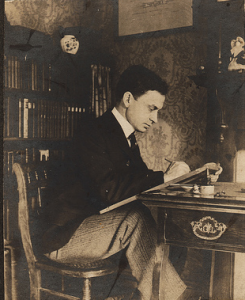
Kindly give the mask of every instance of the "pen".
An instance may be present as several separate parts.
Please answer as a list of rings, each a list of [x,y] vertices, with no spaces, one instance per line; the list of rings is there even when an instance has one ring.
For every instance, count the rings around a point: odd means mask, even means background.
[[[169,162],[169,165],[166,170],[165,173],[166,174],[175,163],[174,161],[171,161],[165,158],[165,160]]]

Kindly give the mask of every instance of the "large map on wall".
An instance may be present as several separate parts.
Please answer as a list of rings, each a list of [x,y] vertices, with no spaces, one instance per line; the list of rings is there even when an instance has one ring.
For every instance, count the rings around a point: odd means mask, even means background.
[[[192,26],[193,24],[192,0],[118,0],[118,35],[122,36],[143,33],[162,30],[185,27]]]

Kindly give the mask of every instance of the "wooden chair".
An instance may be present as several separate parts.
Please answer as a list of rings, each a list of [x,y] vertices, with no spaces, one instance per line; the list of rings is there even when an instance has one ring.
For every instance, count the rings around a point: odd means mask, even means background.
[[[91,300],[91,279],[97,277],[108,275],[113,273],[119,269],[115,259],[111,258],[81,265],[74,265],[54,262],[45,256],[40,256],[36,254],[33,248],[32,233],[32,227],[35,217],[35,215],[42,204],[42,189],[45,189],[49,183],[49,171],[44,167],[29,165],[30,164],[21,165],[18,163],[13,164],[13,170],[16,176],[19,196],[18,211],[18,220],[23,246],[27,261],[29,270],[30,288],[30,300],[41,300],[41,293],[46,293],[66,299],[76,300],[74,299]],[[82,297],[78,298],[64,293],[64,284],[62,279],[62,287],[60,292],[42,287],[41,276],[41,271],[43,270],[61,274],[62,276],[76,277],[83,278]]]

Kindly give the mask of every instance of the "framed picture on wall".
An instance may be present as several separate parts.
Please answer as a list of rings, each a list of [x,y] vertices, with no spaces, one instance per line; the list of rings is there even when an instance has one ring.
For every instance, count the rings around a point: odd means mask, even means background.
[[[193,0],[124,0],[118,0],[118,36],[126,36],[130,35],[146,33],[150,32],[166,30],[178,28],[189,27],[193,26],[193,9],[192,4]]]

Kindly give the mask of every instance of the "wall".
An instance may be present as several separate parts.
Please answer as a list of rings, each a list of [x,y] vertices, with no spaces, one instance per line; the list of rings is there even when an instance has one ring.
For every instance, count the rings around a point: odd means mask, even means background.
[[[130,65],[135,64],[141,64],[153,70],[168,82],[170,88],[163,108],[159,114],[159,122],[146,134],[140,134],[138,137],[142,155],[149,167],[159,170],[165,168],[166,164],[164,158],[182,160],[186,161],[193,169],[203,163],[206,137],[205,133],[206,123],[206,94],[204,89],[199,89],[187,76],[194,74],[196,65],[195,58],[195,35],[189,31],[185,33],[173,34],[154,38],[138,39],[121,42],[115,42],[113,53],[116,59],[116,70],[119,74]]]
[[[106,36],[102,38],[103,48],[112,54],[115,62],[114,73],[114,84],[117,81],[119,74],[125,70],[128,66],[135,64],[141,64],[153,70],[168,82],[170,88],[163,108],[159,113],[159,122],[152,127],[146,134],[138,134],[137,136],[143,158],[149,167],[155,170],[164,170],[168,164],[164,158],[187,161],[192,170],[202,165],[205,161],[206,131],[206,122],[207,118],[206,109],[206,89],[197,87],[193,81],[187,77],[196,74],[197,59],[200,62],[200,55],[203,55],[203,48],[199,54],[198,52],[201,47],[197,47],[198,43],[198,32],[194,30],[185,31],[168,34],[154,34],[140,37],[119,38],[116,36],[117,26],[115,19],[115,1],[107,0],[107,25],[104,30]]]

